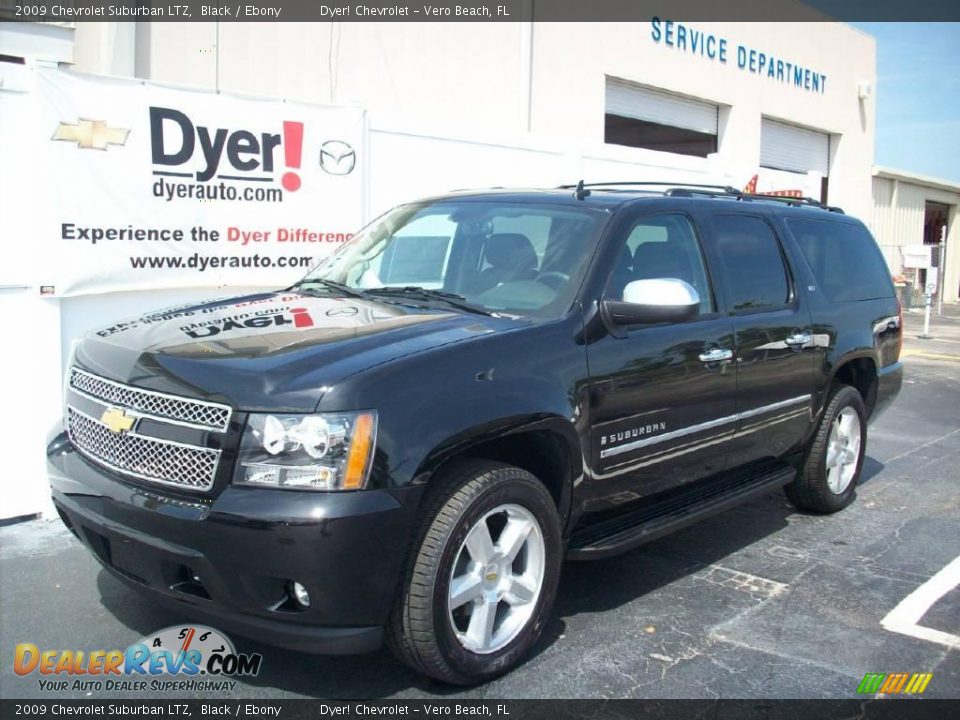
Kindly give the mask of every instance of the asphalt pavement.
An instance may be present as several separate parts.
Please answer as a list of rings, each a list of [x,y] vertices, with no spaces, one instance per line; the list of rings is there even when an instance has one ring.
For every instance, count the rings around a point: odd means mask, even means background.
[[[357,657],[322,657],[295,653],[233,636],[239,651],[263,654],[261,673],[215,695],[217,699],[308,697],[337,699],[388,698],[853,698],[865,673],[933,673],[924,697],[960,698],[960,573],[950,570],[960,562],[960,309],[949,307],[947,316],[934,319],[934,340],[918,340],[923,316],[908,313],[905,349],[906,383],[897,403],[870,428],[866,462],[855,504],[837,515],[819,516],[796,512],[779,491],[640,549],[609,560],[565,565],[553,619],[528,662],[502,679],[471,689],[452,688],[420,677],[383,652]],[[159,609],[109,576],[57,521],[35,520],[0,527],[0,696],[23,698],[184,697],[184,693],[41,691],[37,674],[21,677],[13,673],[14,645],[27,641],[46,649],[120,649],[159,629],[190,620]],[[196,692],[196,699],[212,698],[211,692]]]

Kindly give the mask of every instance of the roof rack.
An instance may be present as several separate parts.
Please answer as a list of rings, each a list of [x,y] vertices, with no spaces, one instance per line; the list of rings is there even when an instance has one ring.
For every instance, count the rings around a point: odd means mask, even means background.
[[[730,186],[696,183],[659,182],[653,181],[626,181],[604,182],[585,183],[581,180],[578,184],[560,185],[557,189],[573,189],[578,187],[589,188],[615,187],[619,186],[632,187],[651,187],[686,188],[699,188],[722,191],[724,193],[739,193],[736,189]]]
[[[825,204],[813,198],[770,195],[759,193],[747,193],[730,186],[698,183],[682,183],[651,181],[624,181],[585,183],[581,181],[575,185],[562,185],[557,189],[576,189],[576,197],[582,199],[585,188],[648,187],[664,187],[663,195],[678,197],[719,197],[734,198],[739,201],[765,201],[778,202],[795,207],[809,206],[844,215],[842,208]]]
[[[845,214],[842,208],[835,206],[825,204],[813,198],[807,197],[797,197],[770,195],[759,193],[741,193],[741,199],[756,200],[767,200],[785,203],[792,206],[810,206],[836,213]]]

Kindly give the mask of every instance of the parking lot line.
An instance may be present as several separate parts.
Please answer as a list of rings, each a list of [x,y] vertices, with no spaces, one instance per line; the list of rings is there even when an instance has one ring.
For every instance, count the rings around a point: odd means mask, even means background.
[[[960,636],[921,626],[919,622],[927,611],[941,598],[960,584],[960,555],[911,593],[881,620],[881,625],[887,630],[946,646],[951,649],[960,648]]]
[[[960,429],[956,429],[951,431],[920,445],[886,460],[886,463],[890,463],[912,454],[937,443],[960,432]]]
[[[928,352],[920,350],[906,349],[901,352],[901,358],[917,357],[923,359],[949,361],[953,362],[960,361],[960,355]]]

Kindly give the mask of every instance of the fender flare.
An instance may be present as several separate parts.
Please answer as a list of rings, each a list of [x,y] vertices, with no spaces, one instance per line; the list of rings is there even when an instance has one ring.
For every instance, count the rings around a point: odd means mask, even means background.
[[[544,433],[557,439],[566,453],[563,458],[564,464],[569,470],[566,477],[560,479],[557,498],[558,511],[564,525],[569,516],[572,503],[573,488],[583,478],[585,463],[584,452],[577,426],[568,419],[553,413],[539,413],[500,418],[484,424],[471,427],[447,438],[430,450],[420,464],[414,476],[413,484],[427,484],[438,469],[455,458],[469,455],[471,450],[497,441],[525,434]]]

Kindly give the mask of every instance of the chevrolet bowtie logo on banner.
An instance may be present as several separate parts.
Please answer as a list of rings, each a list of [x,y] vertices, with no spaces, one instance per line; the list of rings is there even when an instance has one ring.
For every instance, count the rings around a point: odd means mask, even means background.
[[[133,427],[135,423],[135,418],[126,415],[124,411],[119,408],[111,407],[104,411],[100,419],[103,424],[113,433],[121,434],[130,431]]]
[[[125,145],[130,129],[112,128],[107,125],[106,121],[85,119],[80,118],[76,124],[61,122],[55,130],[52,140],[60,141],[75,142],[78,148],[106,150],[109,145]]]

